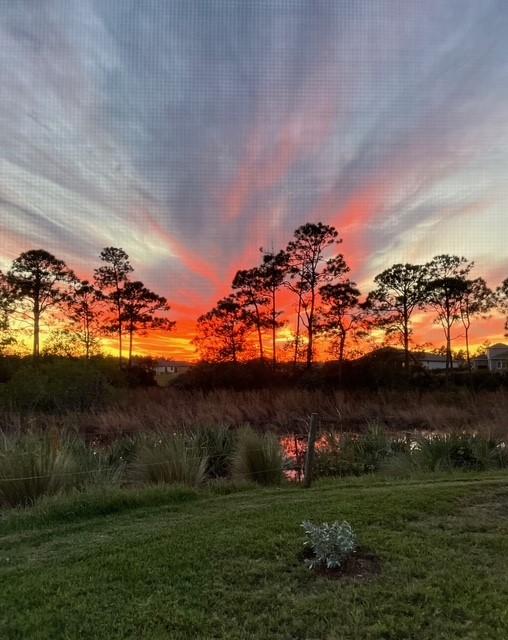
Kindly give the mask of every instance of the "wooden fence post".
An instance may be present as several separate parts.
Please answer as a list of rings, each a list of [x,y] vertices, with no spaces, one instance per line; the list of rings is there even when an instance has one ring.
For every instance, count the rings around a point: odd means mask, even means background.
[[[312,479],[312,469],[317,431],[318,421],[318,413],[311,413],[310,420],[307,449],[305,459],[304,472],[303,487],[308,489],[311,485]]]

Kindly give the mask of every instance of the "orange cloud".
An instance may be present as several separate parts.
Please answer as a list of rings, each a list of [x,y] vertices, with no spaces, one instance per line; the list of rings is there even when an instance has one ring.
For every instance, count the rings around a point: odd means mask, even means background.
[[[148,228],[167,245],[171,253],[176,256],[189,271],[211,282],[216,286],[220,286],[221,281],[217,272],[211,265],[188,249],[171,234],[163,228],[159,222],[145,209],[143,212],[143,219]]]
[[[328,193],[318,205],[311,216],[311,220],[320,220],[333,225],[338,229],[340,237],[344,238],[344,243],[339,249],[344,255],[349,266],[353,270],[367,260],[369,249],[364,232],[366,226],[373,222],[383,207],[387,193],[387,188],[376,181],[353,194],[344,204],[338,206],[335,192]]]

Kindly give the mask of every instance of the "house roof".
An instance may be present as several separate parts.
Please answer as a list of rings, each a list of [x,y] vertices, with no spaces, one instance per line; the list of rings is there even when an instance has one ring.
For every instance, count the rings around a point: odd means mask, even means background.
[[[497,349],[502,348],[508,350],[508,345],[503,343],[497,343],[493,345],[491,345],[487,348],[490,349]]]
[[[178,366],[191,366],[191,363],[185,361],[165,360],[160,360],[158,361],[157,361],[155,366],[159,367]]]
[[[447,358],[443,355],[427,352],[421,352],[423,353],[418,353],[414,354],[414,358],[420,360],[432,361],[437,362],[446,362]]]

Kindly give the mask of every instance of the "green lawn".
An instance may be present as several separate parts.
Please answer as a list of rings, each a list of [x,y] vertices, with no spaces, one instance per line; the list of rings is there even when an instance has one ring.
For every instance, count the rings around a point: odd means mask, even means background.
[[[224,495],[158,488],[137,493],[119,490],[50,501],[43,506],[4,517],[0,524],[0,639],[191,639],[337,639],[505,640],[508,635],[508,475],[463,475],[424,481],[384,483],[374,479],[357,481],[328,481],[306,491],[297,487],[268,490],[251,490]],[[302,542],[301,520],[348,519],[358,532],[363,544],[380,555],[383,573],[367,582],[339,581],[313,575],[297,558]]]

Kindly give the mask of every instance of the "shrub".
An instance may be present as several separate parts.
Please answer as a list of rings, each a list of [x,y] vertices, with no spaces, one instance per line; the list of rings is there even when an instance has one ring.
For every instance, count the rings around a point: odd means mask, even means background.
[[[504,466],[505,457],[501,446],[493,440],[487,439],[479,435],[463,434],[444,434],[420,439],[413,453],[418,465],[423,469],[429,471],[444,471],[458,468],[470,470],[483,470],[491,467]]]
[[[181,434],[172,434],[161,433],[149,436],[139,441],[135,457],[131,467],[131,476],[134,481],[153,484],[162,483],[175,483],[193,486],[200,484],[204,481],[206,476],[207,458],[194,441]]]
[[[329,569],[339,568],[343,563],[345,559],[350,556],[357,547],[357,538],[350,524],[347,521],[341,522],[336,521],[330,524],[324,523],[317,525],[305,520],[301,525],[303,528],[307,537],[303,545],[312,551],[313,557],[306,560],[306,564],[312,569],[320,567],[325,567]]]
[[[93,366],[81,361],[65,360],[57,360],[25,365],[17,370],[9,381],[5,384],[0,398],[3,408],[24,412],[37,411],[63,413],[67,411],[81,411],[102,408],[112,397],[112,390],[106,378]]]
[[[41,496],[55,494],[76,482],[79,477],[76,473],[77,469],[75,461],[69,441],[55,433],[38,434],[29,432],[27,433],[8,436],[4,434],[0,437],[0,502],[12,506],[28,505],[34,502]]]
[[[233,457],[232,473],[234,480],[251,481],[266,485],[280,484],[284,476],[284,462],[279,442],[276,436],[270,433],[259,434],[249,427],[242,427],[237,434],[235,450]]]
[[[384,427],[374,423],[368,425],[367,432],[363,435],[353,439],[353,438],[346,439],[342,448],[344,458],[362,464],[366,473],[378,470],[382,461],[392,454],[392,439],[388,436]]]
[[[410,444],[406,439],[394,438],[387,434],[384,427],[375,423],[370,423],[366,433],[361,435],[350,435],[327,433],[324,445],[316,451],[315,476],[336,476],[359,475],[375,472],[385,465],[386,461],[396,455],[400,455],[409,452]]]

